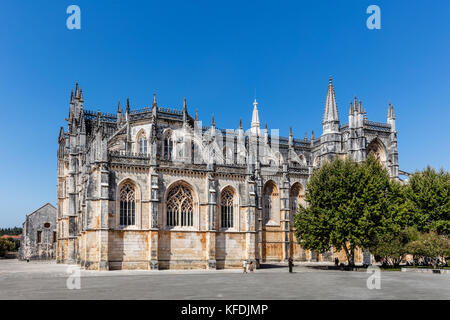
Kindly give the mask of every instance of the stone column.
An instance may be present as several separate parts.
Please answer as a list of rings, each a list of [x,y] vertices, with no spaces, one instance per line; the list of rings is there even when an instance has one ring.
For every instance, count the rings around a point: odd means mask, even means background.
[[[256,183],[251,175],[247,180],[248,199],[246,229],[246,257],[248,262],[253,261],[255,262],[257,269],[260,264],[260,257],[257,253],[258,244],[256,240],[256,230],[257,206],[257,196],[255,188]]]
[[[67,232],[64,236],[67,240],[68,245],[65,259],[64,259],[66,263],[72,264],[76,264],[76,251],[75,244],[77,232],[76,227],[77,205],[76,174],[77,176],[77,148],[72,146],[69,156],[69,168],[68,185],[69,207],[65,217],[67,225]],[[70,138],[73,140],[75,139],[72,135]]]
[[[289,204],[290,188],[290,184],[289,179],[287,173],[287,164],[283,164],[283,178],[281,184],[280,192],[281,212],[282,219],[281,221],[281,225],[283,229],[283,258],[286,262],[290,257],[290,239],[289,235],[290,227],[290,208]]]
[[[100,174],[100,205],[100,228],[98,231],[97,236],[99,248],[99,253],[98,270],[109,270],[108,252],[109,248],[109,224],[108,226],[109,218],[109,213],[108,215],[109,207],[109,171],[105,163],[99,166]]]
[[[216,213],[217,201],[216,186],[216,182],[213,175],[214,165],[212,164],[208,164],[208,170],[210,171],[208,174],[207,190],[208,196],[208,201],[207,205],[208,209],[208,228],[206,236],[206,249],[207,269],[216,269],[216,257],[215,253],[216,241]]]
[[[260,175],[260,163],[257,161],[255,173],[256,179],[256,184],[255,182],[256,189],[254,190],[255,196],[255,233],[256,231],[255,238],[255,253],[256,267],[259,268],[262,261],[263,239],[263,196],[262,198],[263,190],[263,183],[262,179]]]
[[[150,251],[149,254],[149,269],[159,269],[158,256],[158,229],[159,231],[158,222],[158,216],[159,194],[159,178],[157,173],[155,169],[151,167],[150,172],[150,189],[151,187],[150,196],[150,231],[148,235],[148,242]]]

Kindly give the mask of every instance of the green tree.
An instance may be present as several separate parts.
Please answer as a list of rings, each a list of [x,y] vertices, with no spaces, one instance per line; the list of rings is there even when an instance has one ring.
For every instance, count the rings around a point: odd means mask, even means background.
[[[374,255],[382,258],[383,265],[398,266],[408,253],[408,246],[411,241],[417,240],[419,232],[413,227],[408,228],[403,230],[391,232],[387,232],[379,236],[371,247],[370,250]],[[394,226],[399,226],[398,224]]]
[[[4,257],[8,251],[13,251],[15,246],[14,242],[11,241],[7,239],[0,239],[0,257]]]
[[[426,169],[411,176],[407,189],[406,195],[413,215],[411,218],[410,224],[416,225],[419,231],[423,232],[436,231],[438,234],[450,236],[450,174],[442,169],[438,171],[428,166]]]
[[[0,228],[0,236],[5,235],[18,235],[22,233],[22,228],[16,227],[12,228]]]
[[[354,265],[354,252],[356,247],[367,248],[374,245],[375,241],[392,228],[393,218],[388,213],[393,210],[393,205],[390,201],[390,193],[391,185],[388,173],[372,155],[364,162],[359,164],[349,159],[342,159],[336,158],[332,161],[323,164],[321,168],[314,172],[308,184],[305,199],[309,205],[305,208],[301,206],[294,218],[294,225],[298,242],[306,249],[315,250],[323,252],[328,250],[332,247],[345,252],[349,265]]]
[[[406,247],[406,251],[414,256],[414,260],[417,261],[422,258],[430,258],[434,267],[436,267],[438,259],[444,259],[450,255],[450,241],[447,236],[440,235],[433,231],[426,233],[421,233],[415,240],[408,243]]]

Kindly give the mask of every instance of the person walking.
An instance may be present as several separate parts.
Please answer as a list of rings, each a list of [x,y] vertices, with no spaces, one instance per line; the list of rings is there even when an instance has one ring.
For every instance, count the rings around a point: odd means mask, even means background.
[[[335,257],[335,260],[334,260],[336,268],[339,264],[339,260],[338,257]]]
[[[292,273],[293,271],[293,263],[292,258],[290,258],[288,259],[289,273]]]
[[[245,260],[243,260],[243,273],[247,273],[247,261]]]
[[[249,266],[250,272],[252,272],[253,274],[254,268],[253,261],[251,261]]]

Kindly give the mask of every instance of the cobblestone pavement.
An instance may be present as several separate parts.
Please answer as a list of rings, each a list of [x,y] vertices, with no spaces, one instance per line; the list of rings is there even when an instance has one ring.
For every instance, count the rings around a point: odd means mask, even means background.
[[[241,270],[215,270],[113,271],[106,272],[90,271],[81,271],[80,290],[67,290],[68,265],[40,262],[32,262],[28,263],[15,260],[0,260],[0,299],[230,299],[235,300],[258,299],[450,299],[450,275],[393,272],[381,272],[381,289],[368,289],[366,283],[371,274],[363,272],[327,271],[308,268],[308,264],[297,264],[292,274],[287,273],[287,266],[281,265],[256,270],[253,274],[243,274]]]

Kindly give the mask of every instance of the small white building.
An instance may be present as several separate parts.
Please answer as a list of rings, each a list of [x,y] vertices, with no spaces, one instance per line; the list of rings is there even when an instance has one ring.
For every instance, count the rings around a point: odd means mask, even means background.
[[[32,213],[26,216],[26,220],[23,224],[23,231],[19,253],[19,259],[24,260],[48,260],[55,259],[55,250],[57,241],[56,224],[56,208],[49,203],[47,203]]]

